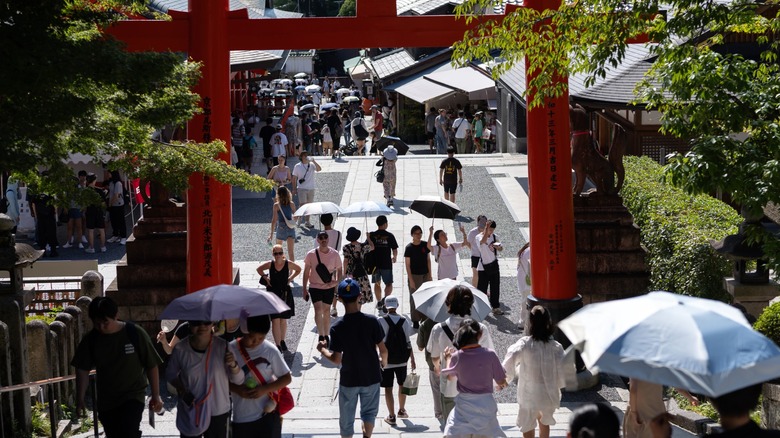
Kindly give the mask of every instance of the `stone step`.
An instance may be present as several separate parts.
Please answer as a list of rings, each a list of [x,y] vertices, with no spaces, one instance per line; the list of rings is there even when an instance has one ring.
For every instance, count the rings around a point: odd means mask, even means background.
[[[650,280],[650,275],[648,271],[644,273],[624,274],[578,274],[577,279],[577,290],[583,297],[583,304],[589,304],[593,302],[600,302],[610,300],[626,298],[643,294],[649,290]]]
[[[648,271],[646,263],[646,254],[644,250],[640,248],[632,251],[612,252],[602,251],[596,251],[585,253],[578,252],[576,259],[577,272],[582,275],[593,274],[630,273],[644,273]]]
[[[128,265],[127,261],[123,259],[117,266],[117,279],[119,288],[135,288],[151,286],[173,287],[186,285],[186,260],[174,262],[159,262],[151,264],[135,265]]]
[[[575,228],[575,235],[577,251],[583,253],[587,253],[591,251],[633,251],[640,247],[640,229],[633,224],[625,225],[615,225],[605,226],[602,224],[577,224]]]
[[[126,247],[126,259],[129,264],[138,264],[143,265],[186,260],[186,233],[177,233],[162,236],[158,234],[151,238],[140,238],[134,235],[127,240]]]

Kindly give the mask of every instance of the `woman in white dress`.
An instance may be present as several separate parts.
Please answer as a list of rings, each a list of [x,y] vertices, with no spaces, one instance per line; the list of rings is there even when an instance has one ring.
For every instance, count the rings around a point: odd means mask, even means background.
[[[470,247],[464,227],[460,224],[459,228],[463,238],[461,242],[448,243],[448,235],[442,230],[433,231],[433,225],[429,229],[428,248],[434,255],[434,259],[438,265],[437,277],[439,280],[444,279],[449,279],[456,280],[458,275],[458,250],[464,247]],[[436,246],[432,245],[432,240],[435,240]]]
[[[535,306],[530,313],[528,324],[528,335],[523,337],[509,348],[502,365],[507,373],[507,382],[518,376],[517,397],[519,408],[516,424],[523,434],[524,438],[533,438],[537,422],[540,430],[539,438],[550,438],[550,426],[557,424],[552,414],[560,405],[561,394],[560,389],[565,386],[564,351],[561,345],[551,337],[555,330],[547,309],[541,306]]]

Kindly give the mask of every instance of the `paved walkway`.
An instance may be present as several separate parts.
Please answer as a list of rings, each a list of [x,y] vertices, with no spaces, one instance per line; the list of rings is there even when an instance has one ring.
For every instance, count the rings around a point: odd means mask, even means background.
[[[314,327],[313,311],[310,307],[303,331],[297,347],[297,354],[292,363],[293,382],[290,387],[297,401],[297,407],[285,416],[283,428],[285,437],[334,437],[339,435],[337,390],[339,369],[320,357],[316,350],[317,336]],[[402,299],[399,313],[408,314],[410,306],[403,263],[403,248],[410,239],[409,231],[413,225],[423,225],[426,234],[431,221],[408,209],[409,203],[420,195],[442,195],[442,188],[438,184],[438,166],[443,156],[416,155],[400,157],[398,164],[398,179],[396,213],[389,217],[389,231],[395,234],[400,246],[398,261],[393,267],[395,282],[394,294]],[[526,240],[528,235],[527,161],[523,155],[496,154],[468,156],[460,159],[465,167],[486,168],[494,186],[479,188],[487,193],[498,193],[506,207],[517,232]],[[423,353],[415,349],[415,359],[422,366],[419,393],[407,398],[406,408],[410,415],[409,419],[399,419],[397,427],[391,427],[381,421],[388,413],[382,396],[374,436],[441,436],[440,424],[433,416],[432,397]],[[353,202],[371,200],[384,203],[382,185],[374,181],[376,157],[348,158],[344,160],[318,159],[324,170],[316,177],[323,181],[331,173],[347,173],[347,180],[340,204],[343,208]],[[152,429],[145,424],[144,436],[179,436],[175,426],[175,410],[157,418],[157,429]],[[517,438],[521,435],[515,424],[516,403],[499,403],[499,421],[508,436]],[[552,428],[552,437],[566,437],[570,413],[582,402],[565,402],[555,415],[557,425]],[[364,231],[376,229],[372,219],[339,217],[333,226],[344,234],[351,225]],[[238,262],[241,272],[241,284],[254,287],[260,279],[255,272],[256,262]],[[516,259],[514,251],[504,251],[500,259],[501,270],[507,282],[514,281],[511,277],[515,271]],[[610,402],[622,416],[628,395],[624,388],[616,388],[620,401]],[[435,227],[444,229],[450,236],[456,236],[453,221],[435,220]],[[469,260],[461,255],[461,277],[471,277]],[[478,213],[472,205],[460,205],[464,213],[475,218]],[[113,274],[111,265],[105,265],[100,267],[109,283]],[[674,437],[694,436],[686,432],[676,429]],[[363,311],[372,312],[374,305],[366,305]],[[465,191],[474,189],[467,179]],[[356,431],[360,431],[359,418],[356,422]],[[514,395],[500,397],[510,401]],[[343,315],[343,307],[339,304],[339,314]],[[301,259],[303,254],[301,248],[298,252]],[[493,324],[490,330],[499,330]]]

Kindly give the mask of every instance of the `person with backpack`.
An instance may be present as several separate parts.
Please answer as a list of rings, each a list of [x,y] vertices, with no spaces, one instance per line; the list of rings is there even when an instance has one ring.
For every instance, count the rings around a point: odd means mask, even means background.
[[[411,357],[412,371],[416,370],[416,363],[412,352],[411,337],[413,333],[411,324],[405,316],[397,314],[399,303],[398,298],[394,296],[389,296],[384,299],[388,314],[378,319],[385,333],[384,342],[388,352],[387,364],[382,371],[382,380],[380,386],[385,389],[385,399],[389,415],[383,420],[392,427],[396,425],[396,415],[394,415],[394,398],[392,390],[394,385],[393,380],[397,380],[398,388],[399,409],[397,413],[397,418],[408,418],[408,414],[405,408],[406,395],[402,393],[403,384],[407,376],[407,363]]]
[[[455,335],[462,323],[470,314],[474,301],[474,297],[471,289],[464,285],[459,285],[452,288],[448,293],[445,302],[450,316],[443,322],[435,324],[431,330],[431,334],[426,347],[431,356],[434,367],[434,373],[439,376],[442,416],[441,421],[446,421],[455,404],[455,398],[458,394],[457,383],[457,378],[448,378],[440,373],[444,363],[445,353],[448,347],[454,348]],[[493,349],[493,342],[489,331],[484,323],[479,323],[482,334],[478,342],[480,346],[489,349]]]
[[[107,438],[141,436],[139,427],[143,414],[147,385],[151,390],[151,397],[148,407],[158,413],[164,408],[160,393],[158,368],[162,361],[148,335],[143,329],[131,323],[117,320],[118,308],[114,300],[108,297],[97,297],[89,303],[88,316],[93,324],[93,329],[82,338],[71,361],[71,365],[76,368],[76,411],[79,418],[84,414],[86,393],[89,385],[89,374],[92,369],[96,370],[98,398],[96,408]]]
[[[257,144],[252,132],[247,130],[242,137],[242,143],[241,150],[239,156],[240,160],[240,164],[247,172],[251,174],[251,169],[253,158],[254,152],[254,148],[256,148]]]

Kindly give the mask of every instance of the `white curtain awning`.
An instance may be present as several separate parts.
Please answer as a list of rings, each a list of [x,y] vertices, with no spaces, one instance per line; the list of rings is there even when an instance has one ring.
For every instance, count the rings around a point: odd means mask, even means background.
[[[453,89],[436,84],[424,78],[419,78],[393,89],[397,92],[422,104],[430,100],[436,99],[455,92]]]
[[[477,70],[471,67],[463,67],[457,69],[432,73],[424,76],[424,78],[441,85],[455,89],[468,94],[487,91],[491,89],[495,89],[495,82],[492,78]]]

